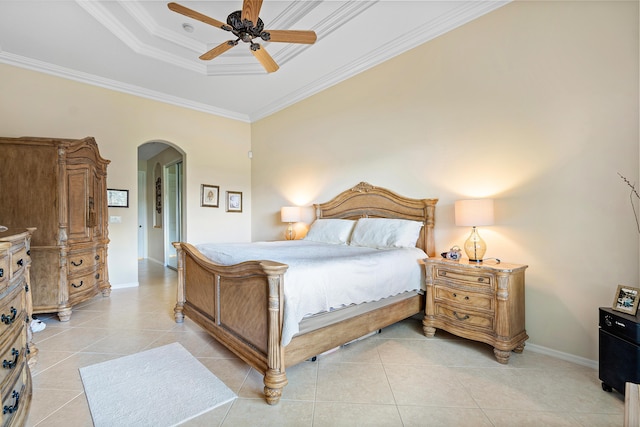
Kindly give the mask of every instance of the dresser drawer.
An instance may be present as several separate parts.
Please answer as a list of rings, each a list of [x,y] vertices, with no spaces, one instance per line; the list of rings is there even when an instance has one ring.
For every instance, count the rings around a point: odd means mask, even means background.
[[[488,331],[492,331],[494,327],[493,315],[482,314],[472,311],[454,307],[444,304],[435,303],[435,312],[436,316],[441,316],[451,323],[455,323],[460,325],[469,326],[485,329]]]
[[[67,258],[68,268],[68,274],[71,276],[85,272],[88,270],[93,270],[96,265],[98,265],[100,257],[96,252],[95,248],[90,248],[92,249],[77,252],[73,252],[69,254]]]
[[[494,302],[495,300],[492,294],[488,294],[473,292],[463,289],[458,289],[454,287],[443,287],[436,285],[434,289],[436,301],[443,301],[449,303],[456,304],[464,307],[466,306],[481,310],[494,311]]]
[[[15,325],[20,326],[25,318],[24,307],[25,309],[25,296],[23,283],[13,288],[0,302],[0,335],[4,337],[4,334]]]
[[[23,271],[25,267],[29,261],[29,256],[27,253],[27,248],[23,245],[20,249],[12,254],[10,264],[11,276],[12,278]]]
[[[457,282],[462,285],[482,288],[487,289],[493,289],[494,283],[494,276],[480,270],[476,271],[469,269],[463,271],[459,271],[450,268],[436,267],[435,272],[436,280],[441,279],[440,280],[444,279]]]
[[[17,335],[15,335],[15,340],[7,345],[0,354],[0,384],[2,385],[2,389],[6,388],[6,383],[13,381],[13,377],[18,372],[24,361],[26,356],[26,335],[24,332],[24,323],[20,322],[20,327],[16,329]]]
[[[27,377],[29,373],[24,360],[16,367],[18,374],[15,378],[2,389],[2,426],[17,425],[16,422],[23,422],[26,417],[26,411],[29,405],[31,391],[30,386],[30,381]]]
[[[95,289],[98,280],[100,276],[99,272],[96,270],[91,271],[91,272],[76,276],[68,279],[69,286],[69,290],[70,298],[75,297],[85,292]]]
[[[0,251],[0,292],[4,291],[4,289],[8,286],[10,274],[9,265],[10,257],[7,251]]]

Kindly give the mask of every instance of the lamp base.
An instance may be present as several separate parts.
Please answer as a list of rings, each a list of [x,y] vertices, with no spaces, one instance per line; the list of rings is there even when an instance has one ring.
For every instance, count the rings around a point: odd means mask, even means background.
[[[473,227],[470,235],[464,245],[464,249],[466,254],[470,261],[478,263],[482,262],[482,258],[486,252],[486,244],[477,232],[477,228]]]
[[[295,240],[296,236],[296,233],[293,227],[293,223],[289,223],[289,224],[285,233],[285,239],[288,240]]]

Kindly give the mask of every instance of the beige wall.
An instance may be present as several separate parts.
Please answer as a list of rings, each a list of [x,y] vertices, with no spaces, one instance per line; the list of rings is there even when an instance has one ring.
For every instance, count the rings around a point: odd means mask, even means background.
[[[479,230],[488,245],[487,256],[527,264],[526,315],[529,343],[584,358],[584,363],[597,359],[597,307],[611,305],[617,284],[638,285],[638,238],[627,188],[616,172],[639,181],[638,95],[638,2],[515,2],[379,66],[252,125],[253,240],[280,238],[285,227],[276,214],[281,206],[325,201],[361,180],[414,197],[438,197],[436,239],[438,252],[463,243],[470,230],[453,225],[453,202],[459,198],[490,197],[496,198],[496,225]]]
[[[87,136],[95,136],[103,157],[110,160],[107,182],[108,188],[129,189],[130,209],[110,208],[110,215],[122,216],[122,223],[109,225],[109,273],[112,286],[125,286],[137,283],[137,147],[145,142],[162,141],[176,146],[185,152],[185,184],[187,189],[185,211],[187,226],[185,238],[194,243],[206,241],[250,241],[251,190],[250,185],[250,161],[247,156],[250,146],[250,128],[249,124],[112,91],[6,65],[0,65],[0,134],[7,137],[28,136],[80,138]],[[231,214],[224,211],[224,205],[218,209],[200,207],[199,190],[202,183],[220,185],[221,190],[243,191],[245,197],[244,212]]]

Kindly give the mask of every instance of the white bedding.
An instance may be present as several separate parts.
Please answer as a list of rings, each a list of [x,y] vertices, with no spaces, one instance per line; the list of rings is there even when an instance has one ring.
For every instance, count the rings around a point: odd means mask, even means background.
[[[288,264],[289,268],[284,276],[284,319],[282,345],[287,345],[299,330],[298,325],[305,316],[331,310],[353,304],[375,301],[404,292],[424,289],[423,270],[418,261],[428,257],[423,250],[415,248],[378,249],[297,240],[289,241],[218,244],[204,244],[196,245],[199,251],[216,264],[229,265],[251,260],[269,260]]]

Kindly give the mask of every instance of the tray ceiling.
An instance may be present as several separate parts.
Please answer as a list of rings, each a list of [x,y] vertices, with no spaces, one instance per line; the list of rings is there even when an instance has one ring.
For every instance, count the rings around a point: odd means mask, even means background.
[[[264,0],[260,14],[266,29],[315,30],[318,41],[312,45],[265,42],[261,43],[281,67],[276,73],[267,74],[243,42],[211,61],[201,61],[198,56],[215,46],[234,37],[225,31],[170,11],[166,1],[146,0],[75,1],[69,0],[0,0],[0,62],[10,64],[247,122],[257,120],[284,108],[504,5],[508,1],[440,1],[360,0],[290,1]],[[242,0],[230,1],[176,1],[182,5],[223,22],[230,13],[242,8]]]

